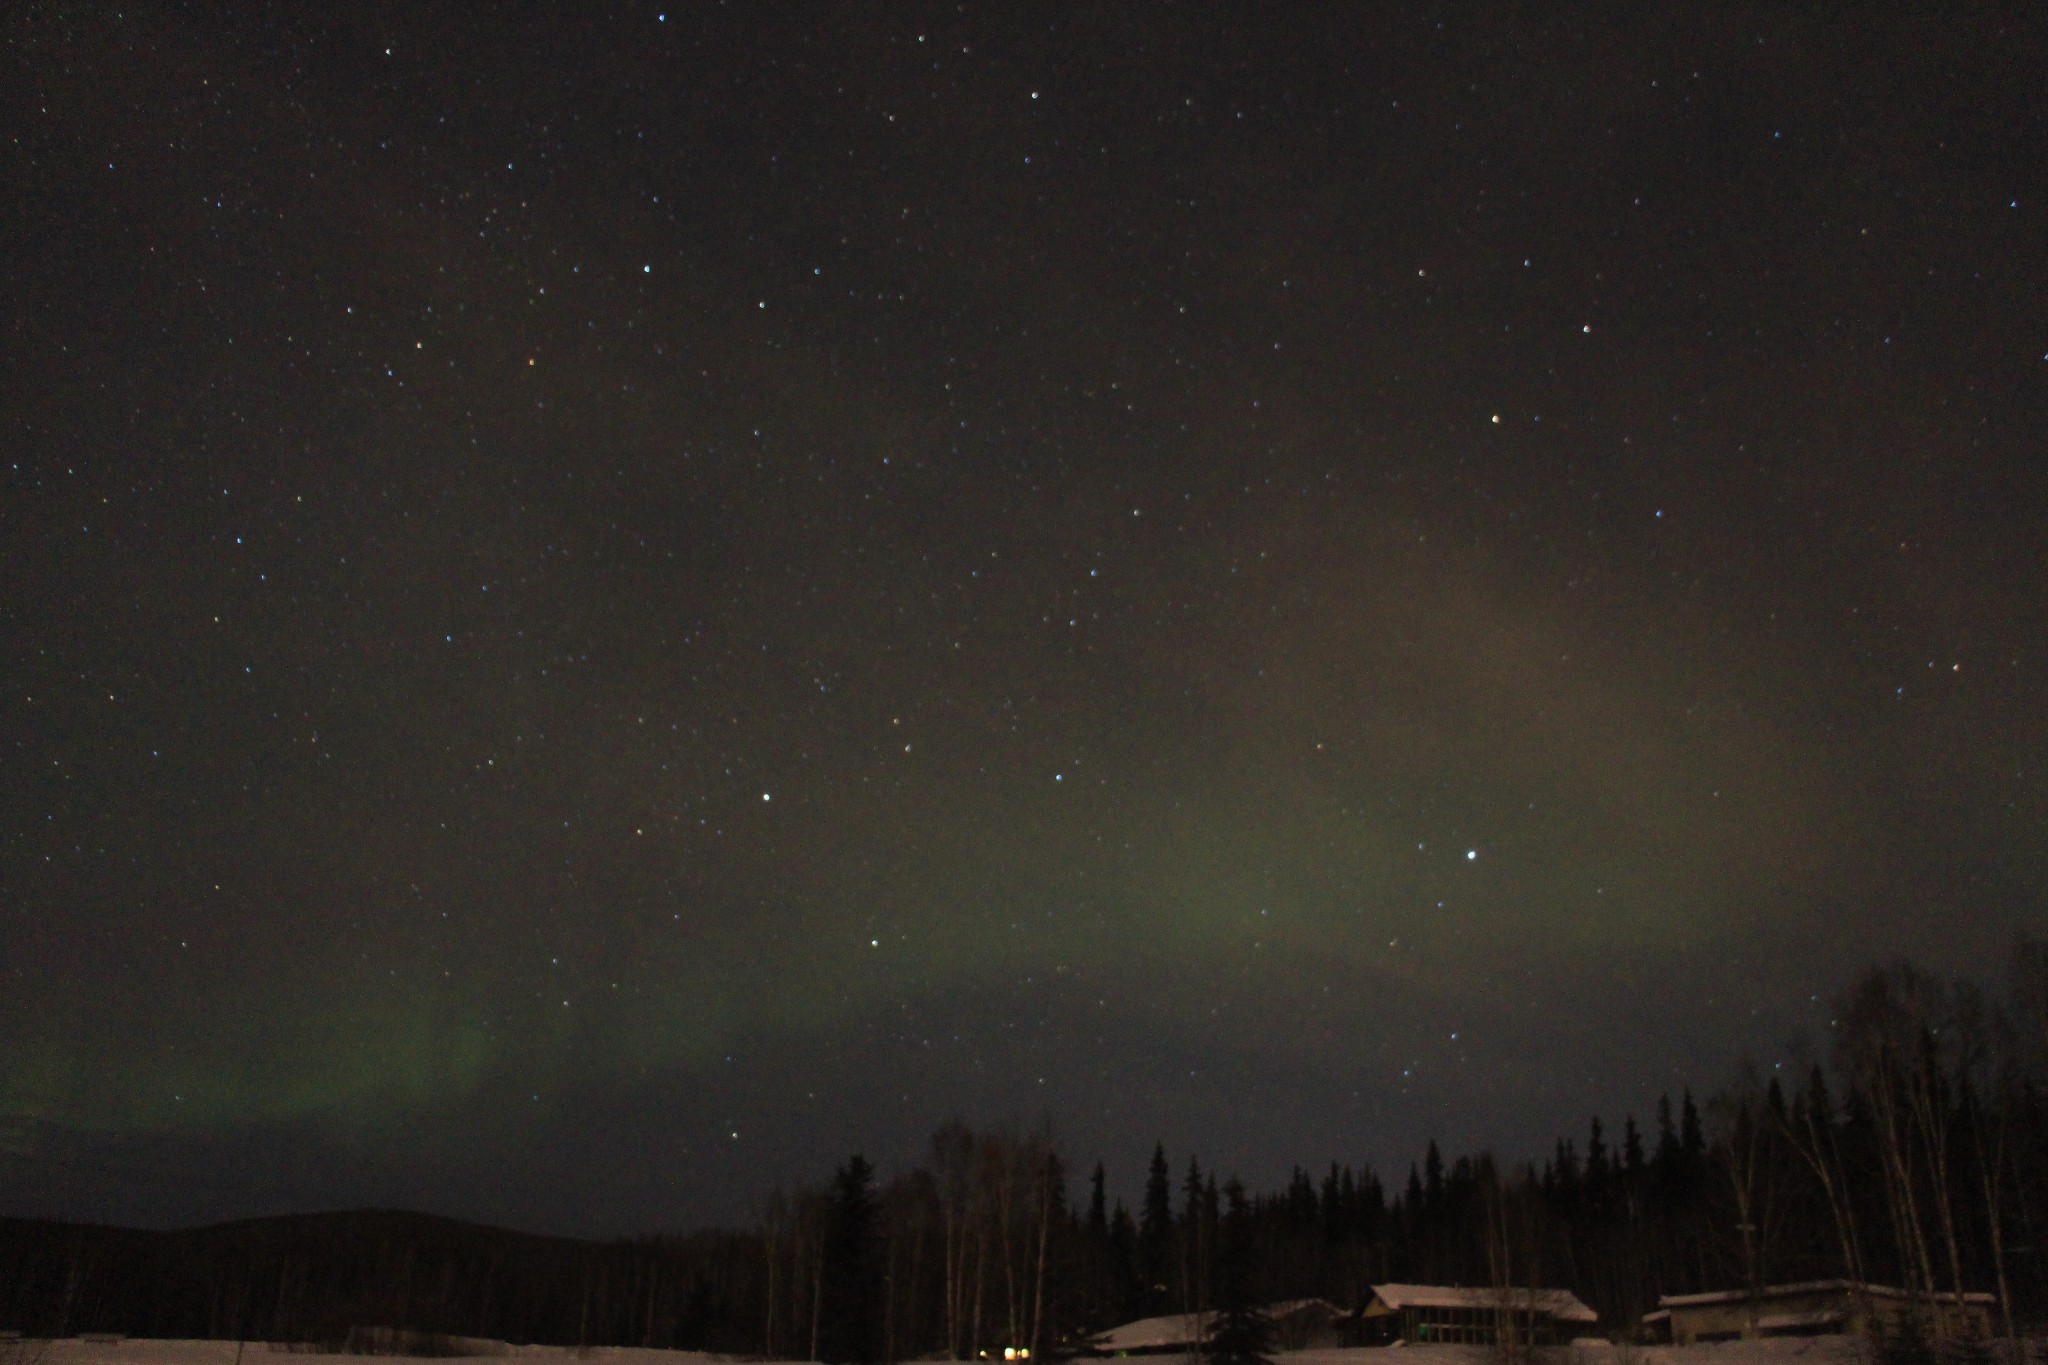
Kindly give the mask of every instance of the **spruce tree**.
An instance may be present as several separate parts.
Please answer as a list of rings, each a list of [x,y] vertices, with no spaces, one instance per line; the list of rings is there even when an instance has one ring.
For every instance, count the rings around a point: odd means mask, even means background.
[[[1612,1168],[1602,1123],[1596,1114],[1591,1121],[1585,1171],[1585,1192],[1588,1209],[1595,1219],[1605,1215],[1608,1209]]]
[[[1681,1128],[1681,1146],[1690,1176],[1705,1163],[1706,1146],[1700,1114],[1688,1087],[1683,1093]]]
[[[1119,1199],[1110,1218],[1109,1235],[1112,1263],[1115,1269],[1118,1318],[1129,1319],[1142,1316],[1147,1309],[1149,1289],[1141,1264],[1139,1235],[1135,1222]]]
[[[872,1186],[873,1168],[857,1153],[835,1175],[821,1269],[818,1338],[818,1358],[833,1365],[869,1365],[882,1359],[881,1307],[883,1284],[876,1248],[878,1219]]]
[[[1213,1365],[1271,1365],[1274,1333],[1272,1322],[1264,1312],[1258,1293],[1253,1218],[1242,1186],[1234,1177],[1224,1190],[1225,1201],[1216,1266],[1216,1322],[1206,1344],[1206,1352]]]
[[[1173,1249],[1174,1223],[1171,1205],[1171,1184],[1170,1169],[1162,1144],[1157,1144],[1150,1164],[1139,1226],[1139,1259],[1147,1309],[1157,1309],[1163,1306]]]
[[[1668,1177],[1674,1172],[1681,1158],[1681,1145],[1676,1131],[1670,1099],[1667,1093],[1660,1096],[1658,1103],[1659,1137],[1654,1161],[1663,1176]]]

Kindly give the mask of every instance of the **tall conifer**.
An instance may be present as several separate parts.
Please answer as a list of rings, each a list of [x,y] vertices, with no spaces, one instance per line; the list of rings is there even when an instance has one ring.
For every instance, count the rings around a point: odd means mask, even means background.
[[[1207,1342],[1207,1353],[1213,1365],[1272,1365],[1268,1357],[1273,1349],[1273,1326],[1262,1307],[1258,1292],[1253,1216],[1242,1186],[1234,1177],[1225,1187],[1216,1268],[1216,1322]]]

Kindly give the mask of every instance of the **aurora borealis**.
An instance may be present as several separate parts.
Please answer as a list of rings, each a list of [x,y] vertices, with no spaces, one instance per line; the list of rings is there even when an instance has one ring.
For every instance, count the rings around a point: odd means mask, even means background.
[[[0,1211],[160,1223],[312,1207],[397,1205],[587,1233],[742,1217],[771,1186],[861,1149],[886,1168],[945,1118],[1055,1125],[1070,1150],[1133,1187],[1154,1138],[1263,1183],[1297,1160],[1405,1163],[1426,1140],[1536,1152],[1558,1131],[1825,1046],[1827,996],[1859,965],[1897,953],[1968,973],[2044,922],[2048,171],[2038,87],[2048,23],[2026,6],[1941,15],[1645,8],[1102,6],[415,6],[354,10],[28,3],[2,16],[7,327],[0,373]]]

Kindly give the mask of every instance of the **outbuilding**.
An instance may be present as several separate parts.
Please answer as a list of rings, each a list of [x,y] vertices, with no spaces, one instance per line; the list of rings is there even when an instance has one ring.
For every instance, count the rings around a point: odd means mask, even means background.
[[[1205,1343],[1211,1323],[1209,1315],[1197,1313],[1179,1313],[1145,1318],[1122,1324],[1089,1338],[1077,1354],[1112,1357],[1155,1355],[1187,1355],[1199,1352]]]
[[[1670,1338],[1676,1345],[1778,1336],[1847,1335],[1901,1335],[1917,1319],[1917,1332],[1930,1339],[1988,1339],[1995,1296],[1983,1292],[1915,1297],[1896,1287],[1836,1279],[1659,1298],[1660,1308],[1669,1314]]]
[[[1215,1313],[1180,1313],[1141,1319],[1107,1330],[1089,1339],[1076,1354],[1098,1357],[1173,1355],[1190,1356],[1203,1352],[1218,1320]],[[1344,1315],[1337,1307],[1317,1297],[1268,1304],[1263,1311],[1273,1329],[1273,1343],[1276,1350],[1291,1351],[1339,1344],[1337,1324]]]
[[[1514,1336],[1529,1344],[1557,1344],[1585,1334],[1598,1324],[1598,1315],[1568,1290],[1386,1284],[1373,1286],[1372,1297],[1358,1315],[1363,1339],[1380,1344],[1402,1343],[1495,1344],[1504,1325],[1512,1323]]]

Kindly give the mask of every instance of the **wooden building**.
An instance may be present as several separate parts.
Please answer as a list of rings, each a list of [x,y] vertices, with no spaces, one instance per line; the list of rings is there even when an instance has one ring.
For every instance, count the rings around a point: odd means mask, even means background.
[[[1203,1352],[1217,1321],[1215,1314],[1180,1313],[1137,1320],[1094,1335],[1075,1354],[1096,1357],[1145,1356],[1192,1356]],[[1326,1300],[1311,1298],[1268,1304],[1263,1311],[1272,1325],[1275,1350],[1288,1351],[1339,1345],[1338,1324],[1344,1313]]]
[[[1495,1344],[1502,1326],[1511,1321],[1516,1338],[1530,1344],[1556,1344],[1589,1333],[1598,1323],[1598,1315],[1569,1291],[1546,1289],[1510,1289],[1402,1284],[1374,1285],[1372,1297],[1357,1317],[1362,1340],[1376,1344],[1406,1343]]]
[[[1668,1314],[1670,1340],[1676,1344],[1801,1335],[1901,1335],[1916,1313],[1915,1299],[1899,1288],[1838,1279],[1763,1287],[1759,1291],[1735,1290],[1661,1297],[1659,1319]],[[1918,1333],[1931,1340],[1988,1339],[1995,1296],[1983,1293],[1922,1297],[1917,1301]]]

